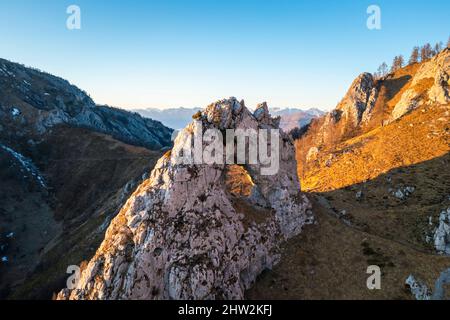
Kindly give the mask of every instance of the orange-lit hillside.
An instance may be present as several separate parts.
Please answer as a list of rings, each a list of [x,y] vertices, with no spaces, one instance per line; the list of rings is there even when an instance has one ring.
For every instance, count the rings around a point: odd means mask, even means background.
[[[412,165],[439,157],[449,152],[450,133],[449,116],[450,105],[444,106],[423,106],[403,118],[384,127],[377,128],[367,133],[340,143],[336,146],[330,146],[319,153],[317,159],[307,163],[303,162],[301,141],[297,141],[297,159],[299,166],[299,174],[301,178],[302,190],[322,192],[338,189],[372,179],[394,168]]]
[[[446,49],[433,59],[407,66],[384,78],[372,81],[377,93],[373,108],[367,103],[366,110],[370,109],[370,117],[361,120],[355,125],[347,114],[359,108],[353,97],[369,86],[362,81],[358,83],[356,80],[338,107],[329,114],[313,121],[307,131],[296,143],[298,170],[303,190],[320,192],[333,190],[376,178],[381,174],[398,167],[412,165],[439,157],[449,152],[449,105],[435,102],[430,89],[440,86],[443,91],[448,91],[448,83],[440,83],[436,78],[440,70],[449,69],[450,50]],[[396,120],[394,116],[396,106],[412,102],[407,100],[408,95],[417,96],[420,100],[415,109]]]

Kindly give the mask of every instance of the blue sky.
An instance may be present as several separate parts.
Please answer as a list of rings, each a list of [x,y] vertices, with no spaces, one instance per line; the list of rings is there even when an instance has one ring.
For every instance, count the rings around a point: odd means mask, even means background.
[[[366,71],[373,72],[382,61],[390,62],[396,53],[408,56],[413,46],[428,42],[447,41],[450,34],[450,1],[437,0],[355,1],[246,0],[208,1],[192,0],[128,1],[106,0],[0,0],[0,57],[42,69],[67,79],[89,93],[97,103],[104,103],[123,108],[197,106],[202,107],[217,99],[233,96],[246,101],[247,106],[254,107],[258,102],[267,101],[273,107],[317,107],[327,110],[334,107],[344,94],[352,81],[359,73]],[[66,7],[76,3],[81,9],[82,30],[67,30],[66,25]],[[377,4],[381,7],[382,30],[370,30],[366,28],[367,6]]]

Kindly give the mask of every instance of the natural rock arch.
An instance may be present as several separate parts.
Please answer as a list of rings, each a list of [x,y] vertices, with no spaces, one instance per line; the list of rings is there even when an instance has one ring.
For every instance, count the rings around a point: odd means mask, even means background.
[[[278,129],[278,120],[270,117],[266,104],[261,104],[253,114],[240,102],[233,98],[210,104],[195,121],[182,130],[176,139],[172,151],[161,158],[152,172],[150,178],[141,185],[127,202],[108,229],[104,240],[94,257],[82,273],[76,288],[61,290],[58,299],[242,299],[246,291],[264,269],[270,268],[279,261],[279,246],[282,241],[298,234],[304,225],[312,221],[311,204],[301,192],[297,172],[293,142],[285,133],[280,134],[280,155],[279,170],[276,175],[266,176],[259,174],[261,163],[245,166],[256,186],[250,198],[256,203],[261,202],[271,210],[267,219],[244,226],[243,217],[235,208],[226,189],[225,180],[226,164],[184,164],[179,161],[181,150],[186,143],[191,143],[191,137],[200,123],[204,128],[229,129]]]

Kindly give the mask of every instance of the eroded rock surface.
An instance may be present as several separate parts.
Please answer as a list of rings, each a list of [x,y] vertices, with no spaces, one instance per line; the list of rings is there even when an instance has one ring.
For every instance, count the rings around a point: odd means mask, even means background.
[[[450,102],[450,91],[449,87],[450,83],[450,49],[448,48],[423,64],[417,72],[409,89],[404,92],[399,101],[392,112],[392,117],[394,120],[417,108],[420,104],[425,102],[431,104],[446,104]],[[427,80],[432,80],[431,85],[428,89],[427,87]]]
[[[439,219],[439,224],[436,229],[434,233],[433,240],[434,238],[434,244],[436,251],[442,254],[450,255],[450,206],[447,210],[443,210],[440,214]]]
[[[313,220],[310,203],[301,192],[297,175],[294,146],[290,137],[281,132],[279,142],[280,154],[278,174],[273,175],[261,175],[261,163],[244,166],[254,183],[250,203],[264,207],[270,214],[261,222],[259,218],[248,224],[243,222],[246,213],[235,208],[225,186],[225,164],[184,164],[179,161],[181,151],[186,144],[192,144],[194,131],[214,128],[222,131],[226,129],[277,129],[279,120],[270,118],[266,104],[261,104],[253,114],[240,102],[233,98],[210,104],[193,122],[180,132],[175,141],[174,148],[159,160],[149,179],[142,184],[127,202],[108,229],[104,240],[94,257],[83,271],[76,288],[63,290],[57,296],[61,299],[241,299],[260,273],[276,264],[280,258],[279,249],[281,242],[301,232],[303,226]],[[207,148],[209,144],[203,140],[203,148]]]
[[[376,88],[372,74],[368,73],[363,73],[356,78],[352,84],[346,95],[337,107],[336,110],[342,111],[342,116],[356,127],[362,121],[368,121],[370,118],[372,110],[375,104],[378,92],[377,88]]]

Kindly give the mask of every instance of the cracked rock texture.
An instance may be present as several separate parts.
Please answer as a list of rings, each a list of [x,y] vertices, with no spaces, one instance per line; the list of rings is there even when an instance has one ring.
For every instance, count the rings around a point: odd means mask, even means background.
[[[58,294],[58,299],[243,299],[244,293],[263,270],[272,268],[280,259],[279,246],[284,240],[300,233],[303,226],[313,220],[310,203],[301,192],[296,168],[295,151],[291,138],[280,132],[280,163],[277,175],[260,175],[261,164],[244,165],[254,184],[249,202],[257,203],[270,213],[263,221],[243,223],[244,214],[235,208],[231,196],[227,191],[224,178],[226,165],[180,164],[179,159],[183,145],[191,143],[194,131],[215,128],[220,130],[231,129],[278,129],[279,119],[270,118],[266,104],[260,104],[253,114],[240,102],[233,98],[210,104],[193,122],[180,132],[175,141],[174,148],[159,160],[149,179],[144,182],[130,198],[107,230],[105,238],[94,257],[82,271],[81,278],[73,290],[65,289]],[[204,149],[209,143],[203,142]]]

